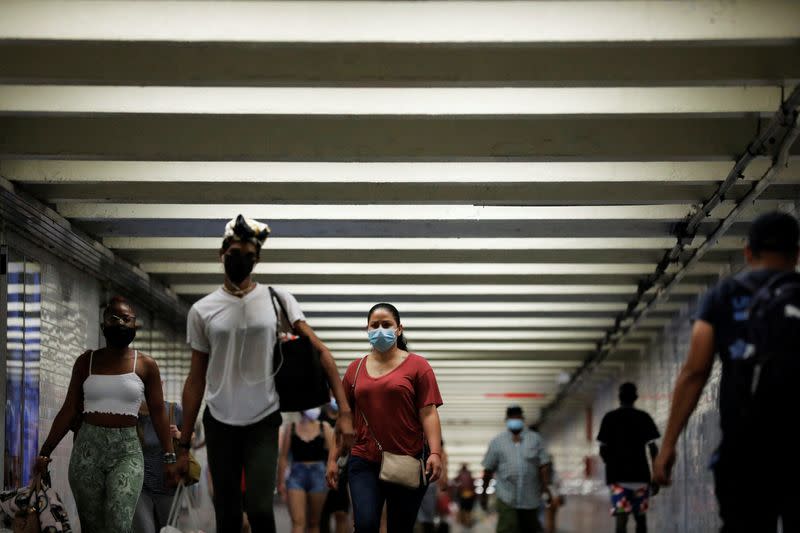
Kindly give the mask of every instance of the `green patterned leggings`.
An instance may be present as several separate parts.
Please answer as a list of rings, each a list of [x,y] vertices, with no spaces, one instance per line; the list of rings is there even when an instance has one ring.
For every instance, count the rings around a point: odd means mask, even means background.
[[[135,510],[142,487],[144,474],[144,462],[140,442],[135,428],[106,428],[83,423],[74,443],[69,466],[69,481],[76,503],[83,533],[130,533]]]

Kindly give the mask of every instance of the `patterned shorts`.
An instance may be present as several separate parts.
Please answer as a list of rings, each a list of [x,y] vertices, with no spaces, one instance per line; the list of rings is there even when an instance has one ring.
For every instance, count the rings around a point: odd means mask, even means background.
[[[648,485],[637,489],[626,488],[617,484],[610,484],[611,496],[611,516],[629,514],[642,515],[646,513],[649,507],[649,502],[650,490]]]

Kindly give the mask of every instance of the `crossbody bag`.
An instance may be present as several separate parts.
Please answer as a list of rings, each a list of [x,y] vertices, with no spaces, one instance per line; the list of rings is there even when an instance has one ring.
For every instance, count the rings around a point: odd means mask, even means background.
[[[392,453],[384,450],[371,428],[363,409],[359,409],[360,413],[371,436],[377,445],[381,455],[381,464],[379,474],[379,480],[412,489],[419,489],[425,478],[423,460],[412,456]],[[353,397],[357,407],[356,386],[359,373],[366,357],[360,361],[355,374],[352,387]]]

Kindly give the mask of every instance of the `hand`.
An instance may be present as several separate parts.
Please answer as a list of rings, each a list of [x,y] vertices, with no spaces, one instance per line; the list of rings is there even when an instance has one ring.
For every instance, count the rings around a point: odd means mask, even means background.
[[[36,462],[34,463],[33,474],[36,475],[43,475],[47,473],[49,465],[52,461],[49,457],[42,456],[38,456]]]
[[[173,474],[176,480],[176,485],[178,480],[184,479],[188,475],[189,467],[189,451],[181,447],[177,453],[177,462],[175,465],[171,465],[173,468]]]
[[[277,486],[277,490],[281,498],[281,499],[284,503],[288,502],[288,493],[285,481],[280,480],[282,481],[279,481]]]
[[[426,465],[426,476],[429,483],[433,483],[440,479],[442,472],[442,461],[440,456],[432,454],[428,458]]]
[[[541,496],[544,501],[547,502],[548,506],[553,504],[553,497],[549,487],[544,487],[541,491]]]
[[[175,425],[170,425],[170,432],[173,439],[180,439],[181,437],[181,432],[177,426]]]
[[[328,461],[327,465],[326,478],[329,488],[335,490],[338,488],[339,474],[339,470],[338,465],[336,461]]]
[[[346,410],[348,411],[341,410],[336,425],[336,431],[337,441],[341,449],[345,452],[349,451],[353,446],[355,439],[355,433],[353,423],[353,416],[352,411]]]
[[[660,487],[661,486],[654,482],[650,484],[651,495],[653,496],[657,495],[660,491]]]
[[[654,462],[653,467],[654,471],[653,480],[654,483],[660,486],[670,486],[672,482],[672,472],[677,456],[675,449],[671,447],[664,447],[659,452]]]
[[[177,486],[182,478],[182,476],[177,475],[177,464],[164,464],[164,480],[166,487],[172,488]]]

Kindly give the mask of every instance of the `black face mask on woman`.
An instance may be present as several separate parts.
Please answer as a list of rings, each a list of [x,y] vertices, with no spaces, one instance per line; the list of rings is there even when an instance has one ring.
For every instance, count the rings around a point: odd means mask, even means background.
[[[230,281],[237,285],[244,281],[252,272],[255,265],[255,259],[247,255],[235,254],[228,254],[230,255],[225,255],[224,260],[225,271]]]
[[[125,348],[131,344],[136,336],[136,329],[122,325],[115,325],[113,326],[105,326],[103,329],[103,333],[105,337],[107,346],[113,348]]]

